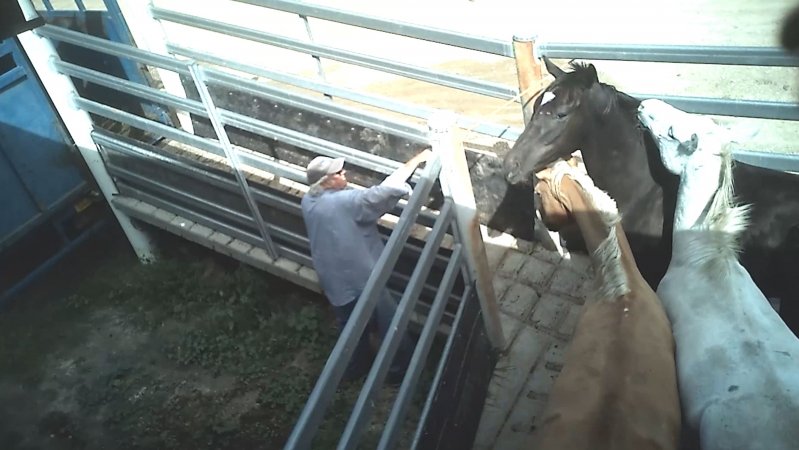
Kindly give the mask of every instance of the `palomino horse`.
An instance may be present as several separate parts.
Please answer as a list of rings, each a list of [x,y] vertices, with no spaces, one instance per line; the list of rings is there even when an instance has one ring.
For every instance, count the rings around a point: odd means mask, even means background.
[[[566,356],[563,369],[552,387],[546,409],[531,448],[542,449],[615,449],[620,450],[677,449],[681,418],[674,357],[674,343],[669,322],[660,301],[639,272],[621,226],[614,201],[595,186],[589,177],[560,160],[549,173],[542,172],[536,189],[540,197],[544,221],[548,227],[557,228],[571,220],[576,222],[590,252],[599,284],[596,297],[586,304]]]
[[[534,177],[534,172],[580,148],[589,174],[598,187],[606,191],[617,202],[633,253],[645,278],[654,289],[665,271],[670,257],[673,220],[679,178],[663,167],[656,144],[642,128],[637,116],[639,101],[599,81],[593,65],[573,65],[574,71],[566,73],[546,60],[548,70],[557,78],[543,93],[536,104],[533,118],[506,157],[505,164],[508,182],[520,184],[530,183]],[[752,221],[741,237],[742,251],[740,260],[767,297],[779,297],[783,306],[780,313],[790,328],[799,333],[799,298],[793,285],[799,258],[799,176],[736,162],[733,168],[736,194],[746,203],[752,204]]]
[[[748,206],[733,206],[731,154],[722,129],[709,118],[686,113],[658,100],[644,100],[639,112],[642,123],[648,128],[659,145],[664,165],[681,178],[674,224],[673,251],[670,266],[657,291],[670,318],[677,347],[677,364],[682,404],[687,423],[698,432],[702,449],[786,450],[799,448],[799,341],[778,316],[737,258],[740,234],[747,226]]]

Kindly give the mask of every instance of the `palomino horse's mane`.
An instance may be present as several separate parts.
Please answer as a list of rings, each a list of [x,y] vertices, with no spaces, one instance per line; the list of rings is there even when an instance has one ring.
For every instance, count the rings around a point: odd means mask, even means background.
[[[591,255],[597,270],[600,299],[613,300],[630,292],[627,276],[621,262],[621,252],[615,227],[621,220],[615,201],[606,193],[596,186],[588,175],[570,166],[565,161],[558,161],[552,168],[553,184],[552,182],[553,193],[559,198],[564,198],[560,188],[563,176],[568,175],[579,185],[586,194],[588,200],[596,209],[598,214],[608,229],[608,235]]]
[[[726,274],[729,267],[729,261],[736,260],[740,249],[740,234],[747,227],[749,220],[750,205],[736,205],[733,184],[731,145],[728,143],[720,147],[721,169],[719,176],[719,186],[708,207],[705,217],[698,222],[697,230],[705,232],[702,245],[694,245],[691,252],[692,262],[701,267],[705,267],[711,274],[722,275]]]

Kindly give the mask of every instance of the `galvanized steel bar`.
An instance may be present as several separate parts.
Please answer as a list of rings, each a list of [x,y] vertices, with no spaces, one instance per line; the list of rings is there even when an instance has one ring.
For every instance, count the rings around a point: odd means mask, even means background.
[[[423,106],[399,101],[393,99],[372,94],[367,94],[332,85],[326,82],[314,81],[284,72],[276,71],[231,60],[215,55],[211,53],[168,43],[167,47],[171,53],[206,62],[299,87],[305,89],[312,90],[338,97],[420,118],[428,118],[434,109]]]
[[[68,75],[138,97],[172,107],[207,117],[207,114],[201,102],[176,96],[160,90],[118,77],[63,61],[55,61],[54,65],[57,70],[62,73]]]
[[[262,240],[260,236],[238,229],[213,218],[198,214],[191,210],[142,191],[123,182],[119,182],[120,192],[127,196],[137,199],[184,218],[191,221],[208,227],[216,231],[219,231],[256,247],[260,247]],[[311,258],[289,247],[278,245],[282,256],[307,267],[312,267],[312,263]],[[275,234],[279,235],[279,229],[275,229]],[[129,214],[133,211],[127,211]]]
[[[414,449],[418,448],[421,435],[437,391],[436,387],[443,381],[441,380],[446,363],[446,357],[442,357],[439,363],[431,385],[432,387],[428,394],[419,419],[411,448]],[[451,327],[452,330],[442,351],[442,355],[449,355],[451,351],[458,328],[461,322],[466,303],[472,295],[473,288],[473,284],[469,283],[463,295]]]
[[[311,268],[313,265],[312,259],[309,256],[289,247],[280,246],[280,249],[282,257],[289,260],[293,261],[303,266]]]
[[[303,15],[359,27],[458,47],[502,56],[513,57],[512,49],[508,42],[489,38],[464,35],[460,33],[412,24],[410,23],[359,14],[323,6],[291,1],[275,0],[235,0],[239,2],[291,13]]]
[[[217,213],[230,220],[241,225],[250,226],[254,225],[252,218],[240,212],[225,206],[217,204],[187,192],[181,191],[172,186],[150,179],[143,175],[133,172],[126,168],[111,163],[107,164],[110,171],[118,180],[126,180],[159,192],[163,194],[167,197],[178,198],[187,203],[201,210],[212,213]]]
[[[77,8],[79,11],[84,12],[86,11],[86,8],[82,0],[74,0]]]
[[[258,235],[244,231],[229,225],[219,220],[199,214],[183,206],[178,205],[163,198],[143,191],[138,188],[128,184],[123,179],[118,182],[120,192],[124,195],[139,200],[192,221],[229,235],[243,241],[256,247],[260,246],[262,241]]]
[[[434,261],[434,257],[444,237],[452,216],[452,201],[446,201],[441,210],[441,215],[427,239],[419,259],[415,266],[406,289],[397,307],[397,311],[392,319],[372,366],[354,406],[351,415],[339,441],[338,450],[356,448],[367,422],[371,416],[375,396],[382,385],[398,349],[405,335],[410,315],[414,308]],[[397,396],[395,403],[402,399]]]
[[[265,249],[272,258],[278,258],[280,254],[275,246],[259,209],[253,198],[247,179],[241,169],[237,154],[230,141],[221,118],[221,114],[217,109],[208,90],[203,70],[198,64],[192,64],[189,68],[193,80],[205,107],[218,139],[227,159],[230,164],[242,190],[244,197],[264,241]]]
[[[318,429],[324,414],[342,377],[356,345],[362,334],[391,273],[394,266],[410,233],[414,220],[428,196],[434,181],[430,175],[431,166],[427,166],[397,224],[386,243],[385,249],[381,254],[348,321],[341,333],[322,371],[284,448],[288,450],[308,449]]]
[[[74,97],[75,104],[88,112],[96,114],[106,118],[127,124],[133,127],[169,138],[211,153],[220,156],[224,156],[224,153],[216,142],[174,128],[127,112],[80,97]]]
[[[424,68],[345,50],[322,45],[309,43],[294,39],[226,23],[159,8],[153,8],[153,16],[159,19],[242,38],[299,52],[335,60],[385,72],[399,75],[441,85],[507,100],[513,99],[518,93],[513,89],[503,85],[450,74],[440,71]]]
[[[297,146],[329,157],[345,157],[348,162],[381,173],[388,174],[401,165],[396,161],[371,154],[282,127],[237,113],[225,110],[220,110],[220,114],[224,123],[270,138],[278,140],[287,144]]]
[[[395,447],[405,416],[407,408],[411,401],[441,320],[448,302],[449,294],[452,290],[463,260],[462,245],[456,244],[449,262],[441,281],[439,288],[433,301],[409,364],[405,378],[402,383],[380,439],[377,450],[388,450]]]
[[[130,184],[129,181],[134,181],[141,185],[151,188],[173,198],[177,198],[207,212],[220,214],[226,218],[241,225],[255,226],[254,221],[246,215],[221,205],[203,199],[194,195],[179,190],[171,186],[156,182],[141,175],[116,166],[109,166],[109,170],[124,183],[131,188],[142,194],[147,194]],[[151,203],[156,199],[161,204],[170,205],[181,210],[171,211],[188,219],[197,221],[193,219],[200,217],[214,222],[215,226],[225,225],[225,233],[236,233],[235,237],[250,237],[246,242],[259,247],[262,245],[262,238],[257,235],[201,214],[195,210],[176,205],[163,197],[156,197],[149,194],[148,198],[133,197]],[[282,241],[299,247],[308,248],[308,238],[273,224],[269,224],[269,231]],[[193,218],[188,217],[190,214]]]
[[[428,122],[434,149],[442,158],[441,185],[445,197],[451,198],[455,206],[456,216],[456,227],[459,240],[463,245],[470,273],[476,281],[476,287],[488,338],[494,348],[500,350],[504,348],[505,340],[499,315],[499,308],[493,287],[492,274],[489,268],[482,236],[466,158],[460,140],[455,138],[452,128],[455,120],[451,112],[443,112]]]
[[[34,30],[36,34],[43,36],[56,41],[70,43],[78,46],[114,56],[129,58],[143,63],[171,70],[183,74],[189,74],[188,67],[188,62],[180,61],[176,59],[141,50],[131,46],[91,36],[52,25],[45,25]]]
[[[550,58],[652,62],[708,64],[786,67],[799,67],[799,59],[778,47],[748,46],[715,46],[669,45],[611,44],[570,43],[538,42],[536,46],[536,54],[540,57],[546,56]]]
[[[433,108],[402,102],[386,97],[362,93],[324,83],[309,80],[289,74],[233,61],[201,51],[175,45],[169,43],[168,48],[170,52],[198,60],[248,73],[306,89],[312,90],[364,104],[381,108],[419,118],[428,119],[436,112]],[[495,137],[512,140],[516,140],[523,130],[518,128],[486,122],[464,116],[458,116],[458,125],[475,132]]]
[[[96,142],[107,150],[115,151],[130,157],[144,158],[182,174],[189,176],[232,193],[239,193],[240,189],[237,182],[177,159],[173,155],[156,152],[120,140],[101,131],[94,131],[92,136]],[[271,207],[277,208],[297,216],[301,215],[301,208],[299,204],[291,202],[283,198],[271,195],[256,188],[251,188],[253,195],[259,202]]]
[[[792,172],[799,172],[799,154],[766,152],[743,150],[733,151],[733,159],[747,164],[774,170]]]
[[[679,109],[693,113],[752,118],[756,118],[799,121],[799,104],[795,103],[770,101],[726,99],[699,97],[689,97],[649,94],[629,94],[640,99],[655,98],[660,99]]]
[[[296,93],[273,87],[238,76],[210,68],[206,70],[209,82],[217,83],[231,88],[248,92],[252,94],[262,96],[301,109],[329,117],[353,123],[379,131],[393,134],[418,143],[428,143],[426,130],[420,126],[399,122],[391,119],[378,117],[373,113],[366,113],[360,110],[344,105],[339,105],[326,100]]]
[[[220,109],[220,113],[228,124],[294,145],[311,149],[330,156],[348,156],[349,162],[383,173],[389,173],[400,164],[389,159],[376,156],[310,136],[232,112]],[[185,99],[131,82],[67,63],[60,62],[56,65],[65,72],[90,81],[182,109],[207,117],[205,109],[199,107],[200,103],[193,100]],[[88,100],[79,98],[77,102],[90,111],[108,118],[119,121],[144,130],[160,134],[221,156],[226,156],[220,145],[214,142],[153,121]],[[304,183],[305,179],[304,173],[239,151],[237,153],[247,165]]]
[[[42,0],[46,10],[51,13],[54,9],[52,5],[51,0]]]
[[[76,105],[87,111],[155,134],[159,134],[168,138],[197,148],[224,158],[225,153],[217,142],[191,134],[175,128],[89,100],[79,97],[74,98]],[[237,148],[237,154],[245,165],[302,183],[306,183],[304,172],[269,160],[253,152]]]
[[[317,67],[317,71],[319,76],[322,80],[327,81],[321,59],[318,55],[311,55],[315,62]],[[310,23],[307,17],[303,15],[299,15],[300,19],[302,20],[306,30],[306,34],[310,42],[315,42],[311,28]]]

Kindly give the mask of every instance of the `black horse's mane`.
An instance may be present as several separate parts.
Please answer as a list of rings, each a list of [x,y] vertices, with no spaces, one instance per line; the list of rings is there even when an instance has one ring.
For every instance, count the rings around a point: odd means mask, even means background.
[[[618,108],[624,113],[631,113],[636,116],[637,123],[637,110],[639,101],[631,96],[618,90],[615,86],[597,81],[596,70],[591,64],[577,61],[570,61],[569,64],[572,70],[566,73],[569,75],[555,80],[555,84],[565,89],[577,89],[584,88],[591,83],[596,82],[600,85],[606,95],[606,103],[600,113],[601,116],[606,116]]]

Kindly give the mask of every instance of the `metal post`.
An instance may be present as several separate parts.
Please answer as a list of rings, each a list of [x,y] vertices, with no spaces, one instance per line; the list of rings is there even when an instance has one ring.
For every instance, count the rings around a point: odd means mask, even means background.
[[[534,48],[535,36],[524,37],[517,35],[513,35],[513,47],[516,66],[522,106],[525,125],[532,119],[534,95],[543,82],[542,68],[540,63],[534,54]]]
[[[315,60],[320,78],[322,81],[327,82],[321,59],[318,55],[312,54],[312,58]],[[299,16],[303,21],[309,41],[313,43],[314,40],[309,21],[306,15],[300,15]],[[332,97],[326,94],[324,94],[328,97],[332,99]]]
[[[148,236],[133,224],[129,216],[117,209],[110,200],[114,196],[119,194],[116,186],[105,166],[98,149],[91,137],[93,126],[88,113],[76,107],[73,100],[78,95],[70,78],[57,72],[52,63],[59,58],[50,40],[37,35],[34,31],[27,31],[18,35],[19,42],[27,55],[42,84],[84,161],[139,259],[144,263],[155,259],[154,247]],[[18,0],[21,8],[27,18],[33,18],[37,15],[31,0]]]
[[[452,199],[455,209],[455,225],[461,238],[464,251],[472,277],[476,282],[477,292],[483,314],[487,335],[493,347],[499,350],[504,349],[504,337],[500,321],[498,304],[493,288],[492,276],[488,263],[479,223],[473,191],[464,150],[460,141],[456,140],[453,131],[456,118],[455,113],[448,111],[438,111],[428,122],[432,147],[441,158],[442,166],[440,178],[444,195]]]
[[[229,160],[257,226],[266,248],[271,257],[275,259],[280,256],[278,250],[273,242],[250,189],[246,178],[240,168],[240,164],[237,153],[230,142],[219,114],[212,99],[205,82],[205,78],[201,67],[195,63],[189,66],[190,73],[211,121],[218,139],[227,159]]]
[[[133,0],[105,0],[109,2],[115,1],[124,18],[133,40],[138,48],[166,56],[170,56],[166,48],[166,37],[159,22],[153,18],[150,11],[152,7],[151,1]],[[178,74],[161,68],[155,68],[157,73],[166,91],[178,97],[187,98],[186,94]],[[177,110],[176,114],[180,125],[183,130],[190,133],[194,133],[190,115],[186,111]]]

